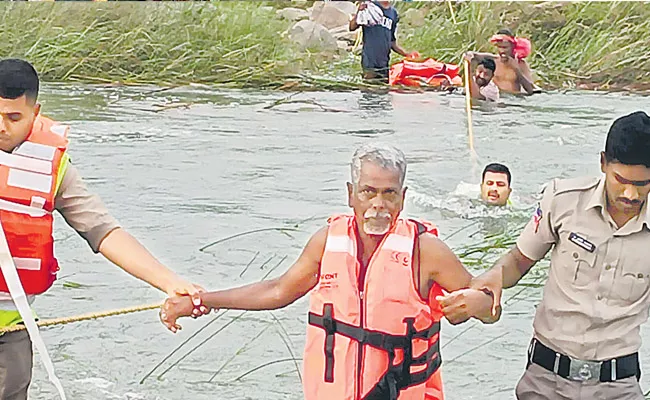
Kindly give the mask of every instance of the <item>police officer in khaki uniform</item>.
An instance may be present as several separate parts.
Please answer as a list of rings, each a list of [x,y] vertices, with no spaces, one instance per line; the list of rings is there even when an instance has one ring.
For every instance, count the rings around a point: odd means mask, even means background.
[[[88,190],[78,170],[71,162],[64,170],[62,180],[54,200],[54,207],[74,230],[86,241],[93,252],[100,253],[107,259],[131,275],[142,280],[169,295],[191,295],[194,300],[200,302],[198,294],[202,289],[180,277],[161,263],[151,254],[112,217],[99,197]],[[24,142],[31,133],[40,109],[37,99],[39,88],[39,79],[33,67],[26,61],[14,59],[0,60],[0,152],[11,153]],[[26,400],[31,379],[33,359],[32,342],[25,330],[0,334],[0,400]],[[23,322],[8,292],[0,292],[0,327],[12,326]],[[197,316],[208,312],[207,308],[200,306],[195,308]],[[32,304],[35,296],[29,294],[28,301]]]
[[[603,174],[600,178],[581,178],[551,181],[545,189],[542,201],[512,250],[500,259],[491,270],[476,278],[471,287],[491,289],[495,295],[495,311],[499,308],[502,287],[513,287],[535,263],[551,251],[551,266],[541,302],[537,309],[533,325],[535,333],[528,350],[528,366],[516,389],[517,398],[523,400],[599,399],[616,400],[642,400],[643,396],[638,381],[640,374],[638,351],[641,345],[640,325],[647,320],[650,304],[650,213],[647,202],[650,185],[650,118],[643,112],[636,112],[618,119],[611,125],[600,161]]]

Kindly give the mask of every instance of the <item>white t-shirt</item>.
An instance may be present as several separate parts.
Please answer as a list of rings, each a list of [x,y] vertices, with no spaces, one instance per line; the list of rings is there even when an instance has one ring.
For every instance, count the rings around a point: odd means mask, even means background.
[[[479,88],[479,92],[484,96],[486,100],[495,102],[499,100],[499,89],[497,85],[491,80],[487,85]]]

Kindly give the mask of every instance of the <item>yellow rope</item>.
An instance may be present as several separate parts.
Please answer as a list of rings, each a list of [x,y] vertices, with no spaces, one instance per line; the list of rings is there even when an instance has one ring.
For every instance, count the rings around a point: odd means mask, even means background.
[[[470,62],[466,59],[464,59],[465,90],[466,108],[467,115],[468,133],[468,139],[470,151],[470,159],[472,164],[471,173],[473,178],[477,178],[478,166],[478,157],[474,147],[474,139],[472,117],[471,105],[470,78],[471,80],[470,73],[471,73],[470,66]]]
[[[357,32],[356,39],[353,47],[351,51],[354,53],[361,42],[362,40],[362,32],[363,32],[361,28],[359,28]]]
[[[470,74],[469,61],[466,59],[464,59],[465,90],[466,107],[467,117],[468,131],[470,151],[474,154],[474,141],[472,125],[471,99],[470,84]]]
[[[37,324],[39,327],[43,327],[55,325],[60,325],[87,320],[102,318],[116,315],[125,314],[149,310],[155,309],[161,307],[162,303],[159,303],[137,306],[102,312],[85,314],[75,316],[44,320],[38,321]],[[25,325],[20,324],[7,327],[0,328],[0,333],[5,333],[18,331],[26,329]]]
[[[359,27],[357,32],[355,42],[351,51],[353,53],[354,53],[361,42],[362,40],[362,34],[363,30],[362,27]],[[355,3],[355,7],[358,7],[361,2],[358,1]]]

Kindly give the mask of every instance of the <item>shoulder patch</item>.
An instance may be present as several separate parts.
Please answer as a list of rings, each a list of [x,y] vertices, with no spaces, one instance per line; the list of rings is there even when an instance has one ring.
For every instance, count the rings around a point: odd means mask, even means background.
[[[543,213],[541,209],[541,205],[539,202],[534,212],[533,217],[533,223],[535,228],[534,232],[538,234],[540,223],[543,217]]]

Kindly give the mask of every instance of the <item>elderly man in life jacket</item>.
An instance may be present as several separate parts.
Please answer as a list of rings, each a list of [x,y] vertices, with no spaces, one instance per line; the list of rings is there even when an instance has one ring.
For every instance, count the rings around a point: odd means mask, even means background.
[[[347,184],[349,206],[353,209],[353,214],[332,216],[324,227],[314,234],[295,263],[280,278],[231,289],[200,294],[204,305],[213,309],[269,310],[285,307],[310,292],[310,301],[304,361],[304,395],[306,400],[414,399],[443,400],[440,370],[441,361],[439,344],[440,322],[444,314],[452,324],[475,316],[485,322],[493,322],[490,292],[466,289],[472,277],[453,253],[437,236],[437,229],[429,223],[401,217],[405,195],[406,159],[400,150],[389,146],[364,145],[354,153],[351,165],[352,182]],[[161,321],[174,332],[178,329],[177,318],[192,314],[193,304],[181,297],[167,299],[160,313]],[[463,306],[447,307],[451,301]]]
[[[11,257],[2,257],[2,270],[14,272],[9,274],[0,273],[0,328],[23,323],[23,318],[33,318],[30,313],[20,314],[14,299],[27,300],[24,305],[33,303],[36,296],[44,293],[52,286],[59,268],[54,254],[53,223],[53,210],[59,211],[70,226],[77,231],[95,253],[99,253],[128,273],[171,295],[192,295],[199,305],[198,288],[182,279],[155,259],[136,239],[124,230],[110,214],[99,198],[88,191],[77,169],[70,161],[68,150],[68,128],[42,115],[37,100],[39,89],[39,78],[33,66],[26,61],[15,59],[0,60],[0,217],[3,247],[8,248]],[[27,396],[32,374],[32,343],[26,331],[21,330],[0,335],[0,400],[25,400]],[[18,289],[21,285],[25,293],[16,293],[10,277],[16,277]],[[197,305],[195,316],[209,311]]]
[[[531,53],[531,45],[528,39],[516,37],[509,29],[501,29],[489,41],[497,47],[498,54],[470,52],[465,57],[471,59],[478,63],[487,58],[495,61],[496,65],[493,80],[500,90],[499,91],[517,94],[524,93],[529,95],[534,93],[537,89],[534,84],[531,70],[525,59]]]

